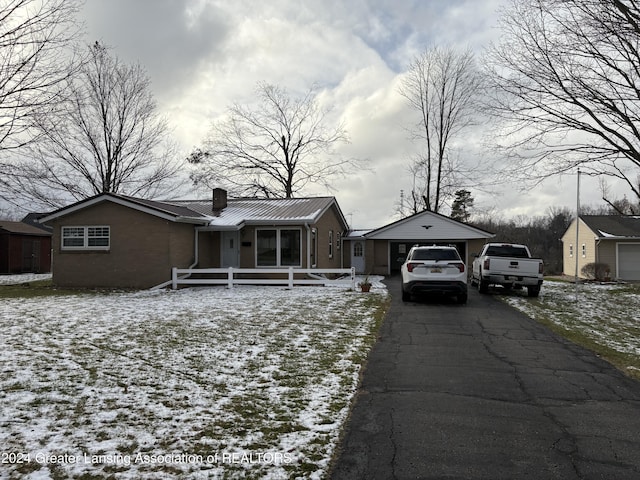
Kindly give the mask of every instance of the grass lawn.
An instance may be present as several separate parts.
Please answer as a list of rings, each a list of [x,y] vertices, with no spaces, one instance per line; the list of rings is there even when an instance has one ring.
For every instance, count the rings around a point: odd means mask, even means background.
[[[529,298],[521,294],[503,295],[503,300],[572,341],[592,350],[630,376],[640,379],[640,284],[579,284],[577,291],[575,284],[556,281],[545,281],[539,298]]]
[[[380,283],[368,295],[338,287],[297,287],[290,291],[279,287],[195,288],[176,291],[110,292],[68,292],[35,281],[28,285],[0,286],[0,444],[3,452],[13,455],[0,464],[0,478],[114,478],[125,479],[192,478],[324,478],[358,382],[360,369],[374,341],[390,297]]]

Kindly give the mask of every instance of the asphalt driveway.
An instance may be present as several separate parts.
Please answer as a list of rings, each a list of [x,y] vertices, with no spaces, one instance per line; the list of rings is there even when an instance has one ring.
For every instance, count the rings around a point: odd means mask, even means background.
[[[628,378],[590,352],[561,338],[496,298],[470,291],[468,305],[437,301],[401,302],[399,276],[385,280],[393,299],[378,342],[372,350],[332,474],[333,479],[537,479],[640,479],[640,383]]]

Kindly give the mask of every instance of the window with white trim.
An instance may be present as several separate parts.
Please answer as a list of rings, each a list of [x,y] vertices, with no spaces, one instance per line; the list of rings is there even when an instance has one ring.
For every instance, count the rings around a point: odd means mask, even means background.
[[[69,226],[61,228],[61,246],[62,250],[108,250],[110,247],[110,226]]]
[[[329,233],[329,251],[328,249],[329,254],[329,258],[332,259],[333,257],[333,230],[330,230]]]
[[[301,267],[301,229],[276,228],[274,229],[256,229],[256,265],[259,267]]]
[[[310,268],[317,268],[317,228],[313,227],[315,228],[311,228],[311,245],[309,255],[310,253]]]
[[[586,244],[582,244],[582,257],[585,258],[586,258]]]
[[[569,244],[569,257],[573,257],[573,244]]]

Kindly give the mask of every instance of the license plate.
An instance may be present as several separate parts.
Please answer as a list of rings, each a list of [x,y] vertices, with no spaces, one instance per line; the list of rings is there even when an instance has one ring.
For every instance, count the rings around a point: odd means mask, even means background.
[[[442,271],[442,269],[440,268],[432,268],[431,271],[431,273],[441,273]]]

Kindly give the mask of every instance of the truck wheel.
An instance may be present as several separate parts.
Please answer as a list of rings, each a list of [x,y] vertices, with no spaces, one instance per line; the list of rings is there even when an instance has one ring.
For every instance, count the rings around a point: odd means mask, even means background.
[[[468,299],[468,297],[467,293],[463,293],[465,294],[460,294],[457,296],[457,300],[459,304],[466,304]]]
[[[482,278],[482,274],[481,273],[478,279],[478,289],[479,293],[484,294],[488,293],[488,290],[489,286],[488,282],[483,280]]]
[[[530,286],[532,287],[527,287],[528,293],[528,297],[538,297],[540,292],[540,286]]]

